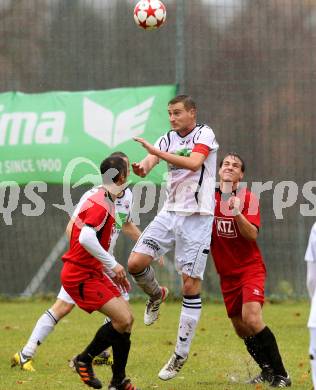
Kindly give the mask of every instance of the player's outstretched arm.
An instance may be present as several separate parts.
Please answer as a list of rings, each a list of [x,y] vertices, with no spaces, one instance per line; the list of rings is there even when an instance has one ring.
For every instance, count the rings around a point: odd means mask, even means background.
[[[145,177],[151,170],[155,165],[159,163],[159,159],[155,156],[150,154],[144,158],[141,162],[137,163],[133,163],[131,164],[132,166],[133,172],[137,175],[141,177]]]
[[[201,167],[206,158],[206,156],[198,152],[192,152],[189,157],[184,156],[180,156],[166,152],[160,151],[159,158],[160,158],[167,162],[180,168],[188,169],[192,171],[198,171]]]
[[[180,168],[188,169],[194,171],[196,171],[200,169],[202,165],[206,158],[204,154],[197,152],[193,152],[188,156],[181,156],[173,154],[168,152],[162,151],[151,144],[144,139],[138,137],[134,137],[134,140],[138,142],[152,155],[167,162]]]
[[[135,223],[128,221],[130,222],[125,222],[122,226],[122,230],[124,234],[134,241],[137,241],[141,234],[141,232],[139,228],[135,225]]]

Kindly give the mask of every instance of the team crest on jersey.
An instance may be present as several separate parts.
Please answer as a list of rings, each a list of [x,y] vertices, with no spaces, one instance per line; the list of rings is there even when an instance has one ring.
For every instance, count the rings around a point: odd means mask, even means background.
[[[237,233],[234,221],[234,219],[232,218],[226,217],[228,218],[222,217],[216,217],[216,227],[218,236],[224,237],[227,238],[233,238],[237,237]]]
[[[177,151],[176,152],[175,154],[177,155],[186,157],[190,157],[192,150],[188,148],[185,148],[181,149]]]
[[[188,144],[186,145],[190,144],[191,140],[191,138],[188,138],[190,139],[180,141],[180,145],[183,145]]]

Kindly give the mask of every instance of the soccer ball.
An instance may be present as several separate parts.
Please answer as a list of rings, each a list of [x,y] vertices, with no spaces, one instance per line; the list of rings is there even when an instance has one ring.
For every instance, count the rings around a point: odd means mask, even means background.
[[[166,9],[163,3],[159,0],[140,0],[136,5],[134,9],[134,19],[136,24],[146,30],[154,30],[159,28],[165,22],[166,18]]]

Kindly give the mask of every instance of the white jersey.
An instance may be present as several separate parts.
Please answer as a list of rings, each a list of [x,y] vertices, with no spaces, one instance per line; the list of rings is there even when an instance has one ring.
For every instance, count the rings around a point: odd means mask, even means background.
[[[195,172],[191,170],[177,167],[168,163],[167,198],[163,207],[164,210],[178,212],[182,214],[189,214],[196,213],[208,215],[214,214],[216,173],[216,158],[218,146],[215,136],[211,128],[206,125],[197,125],[186,137],[181,137],[177,132],[172,130],[159,138],[154,146],[163,151],[182,156],[189,156],[196,144],[202,144],[207,146],[210,150],[209,154],[199,170]]]
[[[131,210],[133,197],[132,192],[129,188],[126,188],[121,196],[116,198],[115,203],[114,201],[115,207],[115,222],[111,236],[111,240],[110,245],[108,252],[113,255],[114,249],[119,235],[122,229],[122,225],[126,222],[131,222]],[[72,216],[72,218],[76,217],[80,210],[83,203],[92,195],[98,191],[99,187],[93,187],[93,188],[85,192],[80,199],[78,203]]]
[[[311,231],[307,248],[305,256],[305,261],[315,262],[316,260],[316,223],[313,224]]]
[[[115,203],[115,222],[112,233],[111,237],[111,241],[109,249],[109,253],[113,254],[114,249],[119,235],[122,229],[123,224],[127,222],[131,222],[131,211],[133,198],[132,191],[127,187],[123,192],[122,196],[116,198]]]

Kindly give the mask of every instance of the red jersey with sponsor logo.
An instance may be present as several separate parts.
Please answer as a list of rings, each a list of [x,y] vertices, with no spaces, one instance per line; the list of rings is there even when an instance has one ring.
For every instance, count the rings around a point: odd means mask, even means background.
[[[98,239],[102,247],[107,251],[109,249],[114,220],[115,211],[113,202],[109,197],[104,188],[100,187],[99,189],[85,200],[81,206],[74,223],[72,229],[69,249],[61,259],[65,262],[69,262],[84,267],[88,267],[91,271],[92,269],[99,271],[103,274],[103,264],[89,253],[79,242],[79,238],[81,230],[84,225],[90,226],[96,230]]]
[[[229,210],[228,200],[231,195],[223,194],[218,188],[215,195],[216,203],[213,227],[212,233],[211,250],[212,256],[218,273],[222,276],[232,276],[237,275],[250,268],[255,270],[257,266],[261,270],[265,268],[261,253],[255,241],[249,241],[241,235],[231,210]],[[260,213],[258,200],[252,193],[245,188],[238,190],[236,196],[241,199],[240,211],[247,219],[251,223],[259,229],[260,223]]]

